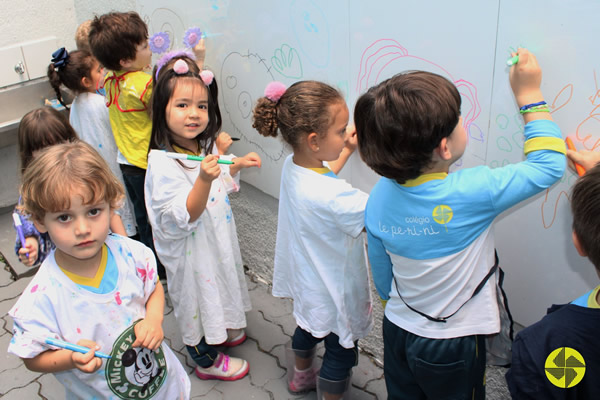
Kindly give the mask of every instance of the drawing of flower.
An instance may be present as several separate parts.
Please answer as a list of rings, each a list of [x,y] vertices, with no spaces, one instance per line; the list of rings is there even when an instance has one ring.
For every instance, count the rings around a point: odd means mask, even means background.
[[[183,41],[185,46],[191,48],[193,48],[197,44],[202,37],[202,33],[200,29],[196,27],[191,27],[193,28],[190,28],[185,32]]]
[[[149,37],[149,45],[152,52],[159,54],[164,52],[168,50],[170,46],[170,39],[168,34],[164,32],[159,32]]]

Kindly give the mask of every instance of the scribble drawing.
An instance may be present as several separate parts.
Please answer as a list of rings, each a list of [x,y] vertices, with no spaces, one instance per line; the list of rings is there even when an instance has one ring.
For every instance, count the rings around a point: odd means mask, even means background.
[[[557,211],[560,199],[564,197],[566,201],[570,203],[570,196],[566,191],[562,190],[558,192],[558,196],[552,202],[552,199],[549,200],[550,189],[546,189],[545,197],[542,203],[541,208],[541,213],[543,225],[545,229],[549,229],[555,221],[557,215]]]
[[[316,4],[313,0],[293,0],[290,6],[290,13],[291,27],[295,37],[299,45],[300,50],[311,64],[319,68],[324,68],[328,66],[331,58],[331,45],[330,28],[324,13]]]
[[[303,75],[302,63],[299,55],[296,49],[295,49],[284,43],[281,47],[275,50],[274,55],[271,59],[271,64],[276,71],[285,77],[293,79],[301,79]]]
[[[171,41],[171,45],[169,49],[177,48],[181,47],[182,39],[186,28],[183,20],[177,13],[170,9],[166,8],[157,8],[150,14],[148,22],[147,20],[150,35],[159,32],[164,32],[168,34]]]
[[[477,88],[469,81],[462,79],[455,79],[449,71],[437,64],[424,58],[409,54],[408,50],[393,39],[378,39],[366,48],[362,55],[356,85],[356,90],[359,94],[381,81],[390,77],[398,72],[410,69],[420,69],[434,72],[447,78],[454,83],[462,97],[462,108],[463,124],[469,135],[469,140],[474,139],[482,143],[486,141],[484,133],[477,126],[470,129],[481,113],[481,108],[477,94]],[[482,149],[482,154],[472,154],[482,160],[486,159]]]
[[[239,137],[257,149],[264,160],[278,161],[284,156],[284,147],[282,141],[260,136],[252,126],[252,109],[257,99],[263,95],[262,91],[268,83],[275,79],[270,68],[263,57],[257,54],[248,52],[244,54],[237,52],[231,52],[223,60],[220,76],[221,81],[220,90],[223,108],[235,131],[234,135]]]

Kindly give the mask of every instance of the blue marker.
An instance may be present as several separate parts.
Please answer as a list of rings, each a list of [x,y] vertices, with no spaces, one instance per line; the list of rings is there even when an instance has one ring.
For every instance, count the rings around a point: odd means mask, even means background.
[[[57,347],[81,353],[86,355],[90,350],[90,348],[74,344],[60,340],[52,338],[46,338],[44,343]],[[107,359],[111,359],[111,356],[98,351],[94,352],[95,357]]]
[[[26,244],[21,221],[20,217],[17,213],[13,213],[12,215],[16,231],[17,231],[21,245],[22,248],[25,248]],[[27,251],[26,256],[29,257],[29,253]]]

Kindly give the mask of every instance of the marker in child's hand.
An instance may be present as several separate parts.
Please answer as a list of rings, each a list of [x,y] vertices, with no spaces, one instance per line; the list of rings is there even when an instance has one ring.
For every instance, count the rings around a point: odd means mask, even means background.
[[[585,174],[585,170],[584,167],[576,163],[574,163],[576,170],[579,176],[583,176]],[[572,141],[568,136],[565,140],[568,148],[569,149],[573,151],[576,151],[576,149]]]
[[[239,141],[240,139],[241,138],[231,137],[231,140],[234,141]]]
[[[516,55],[507,60],[507,65],[510,66],[511,66],[518,63],[519,59],[519,55]]]
[[[184,153],[166,152],[167,157],[175,159],[189,160],[196,161],[203,161],[205,157],[203,156],[197,156],[185,154]],[[226,164],[231,165],[235,162],[227,160],[218,158],[217,163],[220,164]]]
[[[12,215],[16,231],[17,231],[21,245],[22,248],[25,248],[26,244],[24,235],[21,221],[20,217],[17,213],[13,213]],[[27,252],[25,257],[29,258],[29,252]]]
[[[53,346],[85,354],[87,354],[90,350],[90,348],[63,341],[58,339],[50,338],[46,338],[45,343]],[[107,359],[111,359],[111,356],[101,352],[95,351],[94,353],[95,357],[103,358]]]

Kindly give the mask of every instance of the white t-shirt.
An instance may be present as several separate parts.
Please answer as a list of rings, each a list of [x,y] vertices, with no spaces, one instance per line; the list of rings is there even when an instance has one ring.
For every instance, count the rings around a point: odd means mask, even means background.
[[[273,282],[273,296],[288,297],[294,299],[294,315],[299,326],[319,339],[333,332],[339,336],[341,345],[346,348],[354,348],[354,341],[367,335],[372,326],[372,307],[363,235],[361,233],[364,227],[364,210],[369,195],[354,188],[344,180],[322,174],[296,165],[290,154],[283,167],[280,190],[278,224]]]
[[[77,285],[64,274],[56,263],[53,250],[9,313],[14,321],[14,333],[8,351],[22,358],[32,358],[52,348],[42,343],[45,338],[57,338],[74,344],[83,339],[93,340],[101,347],[100,351],[109,354],[113,348],[112,360],[104,360],[101,368],[91,375],[75,369],[55,373],[56,378],[65,386],[68,399],[125,399],[150,398],[149,393],[157,399],[188,399],[190,394],[190,380],[183,367],[165,342],[154,352],[130,348],[132,327],[135,322],[144,318],[146,311],[146,302],[155,289],[157,282],[156,260],[151,250],[139,242],[116,235],[109,235],[105,242],[112,254],[118,269],[119,275],[116,287],[111,292],[104,294],[93,293]],[[136,362],[141,356],[150,359],[151,363],[145,367]],[[128,355],[131,361],[126,361]]]
[[[70,123],[78,135],[80,139],[91,145],[105,159],[114,175],[118,178],[120,182],[124,185],[123,177],[117,159],[118,150],[113,135],[112,129],[110,124],[108,108],[106,106],[104,97],[95,93],[89,93],[85,92],[78,95],[73,101],[71,106],[69,119]],[[122,205],[117,211],[122,220],[128,236],[133,236],[137,233],[133,207],[126,190],[126,196]]]
[[[153,229],[155,249],[167,273],[169,294],[173,304],[176,319],[185,344],[191,346],[197,345],[204,336],[208,344],[220,344],[227,339],[227,329],[237,329],[246,327],[245,312],[251,309],[235,224],[227,193],[231,183],[226,183],[224,177],[228,176],[231,181],[228,166],[221,165],[222,175],[213,180],[205,211],[192,223],[185,203],[200,170],[200,163],[196,161],[182,161],[189,169],[183,168],[176,160],[168,158],[163,151],[153,150],[149,153],[145,184],[145,197],[148,216]]]

